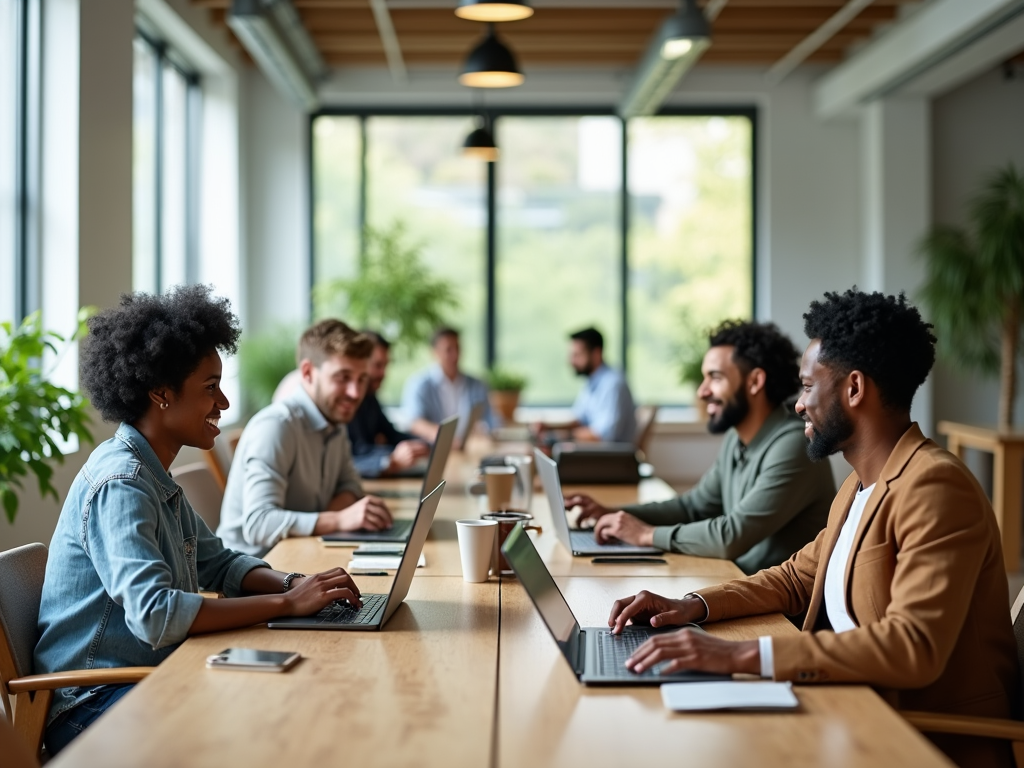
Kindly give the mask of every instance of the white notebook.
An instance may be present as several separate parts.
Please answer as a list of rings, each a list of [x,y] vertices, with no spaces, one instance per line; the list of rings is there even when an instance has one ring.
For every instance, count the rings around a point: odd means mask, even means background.
[[[799,704],[790,682],[724,681],[665,684],[661,686],[663,702],[668,709],[682,711],[737,710],[758,711],[785,710],[798,708]]]
[[[347,566],[347,570],[353,574],[357,574],[361,571],[372,571],[395,570],[401,565],[402,555],[392,556],[383,555],[381,556],[362,556],[352,559]],[[417,562],[417,567],[425,567],[426,562],[423,554],[421,554]]]

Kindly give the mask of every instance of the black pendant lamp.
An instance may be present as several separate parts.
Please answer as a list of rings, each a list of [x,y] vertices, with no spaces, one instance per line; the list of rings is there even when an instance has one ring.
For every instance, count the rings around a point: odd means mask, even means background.
[[[499,151],[487,121],[484,117],[480,125],[469,134],[463,144],[463,154],[468,157],[488,162],[494,162],[498,159]]]
[[[525,78],[518,67],[513,53],[496,36],[493,24],[489,24],[487,36],[470,53],[463,65],[462,71],[458,79],[461,84],[468,87],[483,88],[501,88],[517,86],[523,83]]]
[[[516,21],[528,18],[533,15],[533,10],[525,0],[459,0],[458,6],[455,10],[456,17],[479,22],[505,22]]]

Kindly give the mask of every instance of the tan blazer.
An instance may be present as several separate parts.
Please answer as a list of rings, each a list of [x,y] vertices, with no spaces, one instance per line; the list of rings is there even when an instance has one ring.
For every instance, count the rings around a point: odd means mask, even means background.
[[[826,529],[784,564],[700,592],[709,607],[708,621],[778,611],[793,615],[808,611],[802,633],[773,639],[775,679],[799,682],[853,682],[873,685],[895,708],[998,717],[1016,717],[1022,688],[1016,647],[1009,615],[1009,597],[998,529],[990,503],[976,480],[959,460],[923,435],[913,423],[892,451],[869,498],[856,534],[845,576],[847,608],[858,628],[838,635],[829,629],[823,597],[826,566],[860,483],[855,475],[849,476],[833,502]],[[935,738],[935,743],[961,765],[1011,765],[1007,746],[965,737]]]

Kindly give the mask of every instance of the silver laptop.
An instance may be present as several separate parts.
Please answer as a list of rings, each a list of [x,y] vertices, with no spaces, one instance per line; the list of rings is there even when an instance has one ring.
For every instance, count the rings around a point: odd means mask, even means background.
[[[417,491],[400,491],[394,490],[389,494],[383,492],[372,494],[384,498],[408,497],[421,499],[441,482],[452,445],[458,419],[454,416],[441,423],[433,446],[421,489]],[[378,531],[363,530],[338,532],[321,536],[321,541],[326,543],[343,542],[403,542],[408,539],[412,524],[411,520],[400,519],[394,520],[391,528]]]
[[[515,526],[502,547],[503,554],[531,599],[565,659],[580,682],[590,685],[657,685],[670,682],[689,682],[732,679],[728,676],[697,672],[660,673],[660,664],[638,674],[626,669],[625,662],[648,638],[659,633],[677,630],[681,627],[657,629],[647,626],[628,625],[619,635],[613,635],[608,627],[581,628],[523,526]],[[697,625],[686,625],[692,630],[703,632]]]
[[[420,555],[446,482],[442,481],[437,487],[421,500],[413,523],[412,531],[390,590],[388,594],[361,594],[362,607],[357,609],[346,601],[336,601],[314,615],[303,617],[284,617],[271,620],[268,624],[268,628],[285,629],[350,630],[376,631],[381,629],[404,600],[416,570]]]
[[[574,556],[630,556],[659,554],[663,551],[655,547],[641,546],[621,542],[604,544],[598,543],[592,530],[570,529],[559,477],[557,463],[536,448],[534,450],[535,462],[550,506],[552,521],[556,535],[561,544]]]
[[[456,435],[455,442],[455,450],[463,450],[468,439],[476,425],[483,417],[487,403],[481,400],[473,405],[467,418],[465,424],[461,425]]]

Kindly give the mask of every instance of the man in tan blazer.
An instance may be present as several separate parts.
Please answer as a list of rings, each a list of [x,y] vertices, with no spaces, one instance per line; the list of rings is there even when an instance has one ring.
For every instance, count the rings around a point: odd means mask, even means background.
[[[872,685],[896,708],[1005,718],[1018,716],[1021,685],[999,534],[992,509],[980,486],[960,461],[928,439],[910,419],[911,399],[933,365],[935,340],[918,313],[904,298],[851,291],[813,302],[804,319],[810,342],[801,365],[802,394],[796,408],[805,421],[809,455],[818,460],[840,450],[854,469],[833,503],[826,529],[784,564],[674,600],[645,592],[615,602],[608,624],[617,632],[629,621],[660,627],[775,612],[807,613],[801,634],[736,643],[684,630],[652,638],[626,664],[639,671],[667,661],[664,670],[695,669],[724,673],[743,672],[800,683],[859,683]],[[1007,743],[969,737],[935,736],[934,742],[960,766],[1011,766],[1012,760]]]

